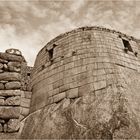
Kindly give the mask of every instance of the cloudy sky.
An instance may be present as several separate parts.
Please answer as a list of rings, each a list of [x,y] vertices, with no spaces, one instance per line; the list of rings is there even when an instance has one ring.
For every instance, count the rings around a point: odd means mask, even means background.
[[[52,39],[61,33],[71,30],[78,27],[85,26],[92,26],[96,25],[100,26],[104,26],[112,29],[112,28],[128,34],[137,37],[135,38],[140,38],[140,0],[0,0],[0,52],[2,52],[9,48],[16,48],[21,50],[27,61],[29,65],[33,65],[37,54],[40,49],[51,39]]]

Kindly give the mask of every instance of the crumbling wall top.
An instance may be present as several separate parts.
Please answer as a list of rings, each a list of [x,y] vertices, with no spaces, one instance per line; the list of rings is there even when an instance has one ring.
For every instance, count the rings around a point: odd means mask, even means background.
[[[18,49],[11,48],[9,49],[8,49],[4,52],[16,55],[18,55],[22,56],[21,50],[20,52]]]

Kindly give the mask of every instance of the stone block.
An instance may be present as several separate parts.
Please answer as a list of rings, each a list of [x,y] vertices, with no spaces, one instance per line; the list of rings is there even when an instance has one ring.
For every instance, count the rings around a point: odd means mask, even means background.
[[[0,120],[0,124],[4,124],[5,122],[5,120],[1,119]]]
[[[78,96],[78,88],[73,88],[75,89],[71,89],[67,91],[66,92],[66,97],[69,98],[77,98]]]
[[[22,120],[26,117],[25,116],[24,117],[21,113],[19,118],[20,122]]]
[[[53,102],[55,102],[55,103],[60,101],[66,97],[66,92],[63,92],[58,94],[54,96],[53,97]]]
[[[106,74],[104,69],[101,69],[97,70],[97,75],[102,75]]]
[[[60,81],[56,81],[53,85],[53,89],[54,89],[58,88],[64,84],[63,80],[58,80]]]
[[[21,75],[19,73],[11,72],[3,72],[5,73],[0,73],[0,80],[9,81],[20,81],[21,79]]]
[[[0,69],[0,73],[3,73],[4,71]]]
[[[4,71],[8,71],[8,67],[7,64],[4,64],[3,67]]]
[[[95,82],[94,85],[94,89],[97,90],[101,89],[106,87],[106,81],[97,81],[99,82]]]
[[[20,96],[23,92],[24,91],[16,90],[0,90],[0,96],[5,96],[3,97],[12,96]]]
[[[0,97],[0,107],[2,104],[3,106],[5,101],[4,98],[2,100]]]
[[[72,63],[67,63],[65,66],[65,70],[69,69],[74,67],[74,62],[70,62]]]
[[[54,97],[49,97],[47,100],[47,105],[54,103],[53,98]]]
[[[4,64],[0,63],[0,69],[3,69],[3,65]]]
[[[24,115],[22,116],[27,116],[29,113],[29,108],[27,108],[21,107],[20,112],[20,114]]]
[[[21,98],[24,98],[31,99],[32,93],[33,92],[25,91],[23,93],[22,91]]]
[[[2,83],[0,83],[0,90],[3,90],[4,88],[4,84]]]
[[[5,88],[8,89],[20,89],[21,87],[21,83],[19,82],[9,82],[5,84]]]
[[[20,123],[19,119],[10,119],[7,124],[7,128],[6,132],[17,132],[18,131],[20,127]]]
[[[30,99],[22,98],[21,99],[21,105],[20,103],[21,107],[25,107],[29,108],[30,106]]]
[[[6,122],[3,127],[4,132],[6,133],[7,131],[8,126]]]
[[[65,91],[69,90],[70,86],[69,84],[66,84],[64,85],[59,88],[59,92],[61,93]]]
[[[98,75],[97,77],[97,81],[107,80],[106,79],[106,75]]]
[[[8,61],[0,58],[0,63],[5,64],[9,63],[8,62]]]
[[[21,63],[19,62],[9,62],[8,65],[8,70],[12,72],[20,72],[21,70]]]
[[[4,80],[0,81],[0,83],[3,83],[4,84],[8,82],[9,81],[5,81]]]
[[[22,62],[24,60],[23,57],[11,54],[7,53],[0,53],[0,58],[8,61],[13,61]]]
[[[13,96],[8,98],[7,98],[4,103],[5,105],[9,105],[13,106],[17,105],[15,106],[20,105],[20,96]]]
[[[4,96],[0,96],[0,99],[5,99],[5,97]]]
[[[20,112],[20,108],[18,107],[12,107],[0,106],[0,118],[3,119],[12,119],[16,118],[14,119],[19,118]]]
[[[0,132],[4,131],[3,130],[3,127],[1,123],[0,124]]]

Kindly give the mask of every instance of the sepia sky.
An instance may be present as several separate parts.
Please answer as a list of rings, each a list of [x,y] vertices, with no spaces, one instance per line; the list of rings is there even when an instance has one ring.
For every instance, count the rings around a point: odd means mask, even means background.
[[[135,38],[140,38],[140,0],[27,0],[0,0],[0,52],[4,51],[9,48],[16,48],[21,50],[27,61],[29,65],[33,66],[34,61],[37,54],[42,47],[51,39],[55,37],[60,34],[78,27],[85,26],[102,26],[117,30],[122,32],[137,37]]]

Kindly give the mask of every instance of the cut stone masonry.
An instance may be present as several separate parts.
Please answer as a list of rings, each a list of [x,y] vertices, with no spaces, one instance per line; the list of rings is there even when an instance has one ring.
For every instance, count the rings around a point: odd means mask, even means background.
[[[77,98],[85,95],[88,93],[106,88],[106,87],[115,82],[114,75],[119,76],[121,81],[120,66],[139,71],[140,64],[139,61],[139,40],[116,31],[98,27],[83,27],[60,35],[51,41],[38,53],[33,70],[32,75],[31,85],[33,93],[31,104],[30,112],[33,112],[41,108],[46,105],[61,101],[65,98]]]

